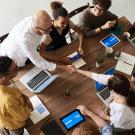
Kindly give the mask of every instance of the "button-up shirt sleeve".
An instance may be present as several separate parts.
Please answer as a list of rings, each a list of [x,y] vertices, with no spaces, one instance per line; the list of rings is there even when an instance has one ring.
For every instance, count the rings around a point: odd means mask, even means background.
[[[108,83],[108,79],[112,77],[112,75],[108,75],[102,74],[92,73],[92,74],[91,78],[96,81],[102,84],[107,85]]]
[[[31,61],[33,64],[42,69],[45,69],[50,71],[54,71],[56,68],[56,64],[46,61],[43,57],[42,58],[36,50],[36,47],[34,46],[33,41],[27,40],[30,38],[26,37],[28,38],[22,40],[21,44],[21,48],[25,54]]]

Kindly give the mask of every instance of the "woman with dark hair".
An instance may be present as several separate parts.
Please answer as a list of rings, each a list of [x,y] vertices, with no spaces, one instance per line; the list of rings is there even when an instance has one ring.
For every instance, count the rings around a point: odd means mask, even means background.
[[[134,103],[135,97],[135,92],[131,89],[129,80],[124,76],[120,74],[116,73],[114,75],[110,75],[98,74],[93,72],[80,70],[81,69],[76,69],[75,72],[77,72],[86,76],[96,81],[97,81],[102,84],[107,85],[108,85],[109,90],[111,90],[111,101],[108,106],[109,106],[110,110],[110,115],[109,115],[103,111],[99,112],[99,116],[103,119],[109,121],[115,127],[113,128],[125,129],[129,130],[135,128],[135,114],[132,109],[132,107],[135,107],[135,101]]]
[[[52,14],[54,19],[53,22],[52,29],[48,35],[45,39],[43,37],[43,41],[42,41],[40,49],[42,53],[41,54],[42,56],[52,60],[62,60],[62,58],[57,57],[59,56],[54,56],[54,58],[52,53],[51,55],[47,57],[47,56],[44,52],[44,50],[48,51],[52,51],[62,47],[68,44],[67,43],[65,36],[66,36],[66,35],[69,31],[69,29],[71,29],[78,33],[79,35],[79,43],[78,50],[81,55],[83,54],[82,43],[83,45],[83,34],[81,30],[71,21],[69,19],[68,12],[63,6],[62,8],[62,3],[58,2],[52,2],[51,5]]]

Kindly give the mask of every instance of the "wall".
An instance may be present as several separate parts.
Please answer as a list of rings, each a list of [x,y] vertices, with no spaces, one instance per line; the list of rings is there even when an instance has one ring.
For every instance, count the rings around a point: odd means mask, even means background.
[[[52,0],[0,0],[0,12],[1,16],[0,23],[0,35],[5,33],[9,31],[12,27],[24,18],[33,14],[36,10],[40,9],[44,9],[50,12],[49,5],[51,1]],[[110,10],[118,15],[119,17],[124,15],[128,17],[131,22],[133,22],[135,19],[134,14],[135,0],[111,0],[113,1],[112,6]],[[93,0],[63,0],[64,4],[65,7],[70,11],[78,7],[87,3],[88,1],[91,5],[91,1]],[[77,18],[74,18],[75,23],[77,23]]]

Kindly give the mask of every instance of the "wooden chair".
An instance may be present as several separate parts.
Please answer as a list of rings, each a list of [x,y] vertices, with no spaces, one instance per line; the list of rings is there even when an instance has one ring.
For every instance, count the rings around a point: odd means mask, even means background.
[[[69,13],[69,19],[70,19],[76,15],[80,13],[84,10],[89,7],[89,3],[87,3],[87,4],[76,9],[75,9]],[[75,32],[73,31],[72,33],[71,30],[69,30],[69,35],[71,42],[75,39]]]
[[[5,34],[0,37],[0,43],[2,43],[6,37],[7,37],[9,33]]]

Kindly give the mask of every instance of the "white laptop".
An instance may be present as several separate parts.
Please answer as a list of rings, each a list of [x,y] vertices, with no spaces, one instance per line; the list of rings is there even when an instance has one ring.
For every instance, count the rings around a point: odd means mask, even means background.
[[[127,38],[128,42],[135,47],[135,37],[131,39],[128,37]]]
[[[81,57],[81,55],[77,52],[73,52],[73,53],[67,56],[67,57],[71,59],[72,63],[72,65],[73,65],[77,68],[79,68],[85,65],[86,63]]]
[[[100,84],[99,82],[96,82],[96,89],[97,95],[106,106],[108,106],[108,104],[110,101],[110,97],[111,93],[108,87],[107,86],[107,85]],[[108,70],[103,74],[109,75],[111,75],[116,71],[114,70],[116,69],[112,68]]]
[[[45,106],[44,104],[43,106],[43,104],[37,95],[36,95],[32,97],[31,96],[30,100],[32,104],[34,109],[31,113],[30,118],[34,124],[38,123],[40,121],[50,115],[50,113]]]
[[[35,66],[35,67],[30,70],[24,75],[19,79],[22,83],[27,88],[31,91],[35,93],[38,93],[42,91],[51,83],[59,76],[57,75],[51,75],[48,71],[44,70],[41,69]]]

